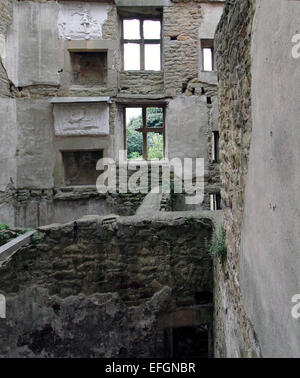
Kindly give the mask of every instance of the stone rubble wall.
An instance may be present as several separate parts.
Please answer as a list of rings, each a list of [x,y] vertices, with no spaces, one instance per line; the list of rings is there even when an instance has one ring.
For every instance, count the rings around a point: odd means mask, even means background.
[[[63,223],[76,219],[76,217],[91,214],[97,214],[106,215],[112,213],[123,216],[129,216],[134,215],[146,194],[125,193],[127,194],[115,193],[99,194],[95,188],[83,187],[65,187],[67,188],[49,189],[17,189],[12,191],[10,196],[3,197],[3,202],[9,200],[14,206],[15,210],[14,225],[17,227],[23,227],[25,223],[27,227],[37,227],[53,223]]]
[[[198,76],[199,46],[198,33],[198,29],[202,22],[201,5],[198,1],[190,1],[188,2],[176,2],[173,7],[168,7],[164,8],[163,23],[164,66],[165,78],[165,89],[166,95],[174,96],[182,94],[183,86],[190,80]]]
[[[227,255],[223,260],[215,261],[215,293],[215,357],[259,357],[261,354],[254,330],[245,312],[241,295],[239,280],[239,265],[242,221],[244,206],[245,181],[248,167],[252,125],[251,112],[251,44],[252,26],[255,8],[255,0],[240,0],[233,2],[227,0],[224,12],[216,33],[217,60],[219,79],[219,117],[221,165],[221,175],[223,188],[222,195],[224,210],[224,225],[227,235]]]
[[[119,93],[122,94],[145,95],[157,95],[161,94],[163,97],[164,91],[164,76],[162,72],[157,72],[153,71],[149,72],[138,72],[124,71],[119,73]]]
[[[165,311],[170,300],[170,288],[165,287],[158,292],[141,306],[129,308],[122,300],[117,293],[95,294],[88,296],[82,294],[63,299],[57,296],[50,296],[47,290],[37,286],[32,286],[20,291],[17,296],[7,298],[7,310],[11,317],[9,324],[5,320],[1,322],[0,330],[1,340],[11,340],[5,345],[1,344],[0,357],[15,358],[120,358],[145,358],[160,355],[156,344],[156,338],[157,316],[161,311]],[[32,319],[32,305],[34,305],[34,323]]]
[[[15,106],[14,93],[12,88],[12,84],[8,76],[7,71],[3,64],[3,59],[5,56],[7,31],[12,22],[13,14],[13,2],[10,0],[1,0],[0,5],[0,108],[0,119],[1,117],[0,126],[1,141],[0,154],[0,214],[2,214],[2,221],[5,222],[11,219],[13,211],[13,205],[12,207],[15,173],[15,162],[11,161],[15,158],[14,144],[16,140],[15,129],[15,125],[12,119],[15,117],[14,112]]]
[[[206,241],[210,238],[214,223],[207,213],[159,213],[155,216],[143,217],[89,216],[65,225],[56,224],[40,228],[39,233],[31,244],[22,248],[0,270],[0,291],[7,296],[7,320],[0,322],[0,339],[8,341],[0,344],[0,355],[10,357],[40,356],[79,357],[155,357],[157,322],[157,317],[160,313],[195,305],[197,292],[212,291],[212,262],[206,251]]]

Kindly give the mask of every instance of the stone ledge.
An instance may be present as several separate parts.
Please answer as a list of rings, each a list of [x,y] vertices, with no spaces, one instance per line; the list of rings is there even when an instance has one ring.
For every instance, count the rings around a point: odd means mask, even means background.
[[[115,0],[115,4],[119,7],[146,7],[144,6],[151,7],[158,7],[169,6],[173,6],[173,5],[172,1],[168,0]]]
[[[31,238],[32,235],[36,233],[35,229],[34,231],[30,231],[25,234],[18,237],[12,240],[4,245],[0,247],[0,267],[12,257],[21,247],[30,242]]]
[[[50,100],[50,101],[52,104],[56,104],[75,103],[86,103],[93,102],[91,103],[104,102],[111,103],[110,98],[111,97],[55,97]]]

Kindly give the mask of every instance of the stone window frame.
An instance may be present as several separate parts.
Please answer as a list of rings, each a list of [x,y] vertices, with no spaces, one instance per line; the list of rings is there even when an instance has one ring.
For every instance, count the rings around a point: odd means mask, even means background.
[[[167,158],[166,157],[166,126],[165,128],[166,122],[166,104],[160,103],[138,103],[134,104],[125,104],[123,105],[124,141],[124,150],[127,150],[127,135],[126,112],[126,108],[142,108],[142,115],[143,127],[137,130],[142,132],[143,138],[143,144],[142,148],[143,152],[143,159],[148,161],[147,140],[147,134],[151,132],[162,133],[163,137],[163,159]],[[163,108],[163,127],[159,128],[151,128],[147,127],[147,117],[146,108]],[[128,156],[125,156],[126,161]]]
[[[138,71],[148,71],[145,68],[145,45],[150,44],[160,44],[160,70],[156,72],[162,72],[163,62],[163,45],[162,40],[163,20],[162,16],[156,16],[136,14],[131,16],[121,16],[121,41],[122,63],[122,70],[125,71],[124,64],[124,45],[127,43],[135,43],[140,45],[140,68]],[[160,39],[144,39],[144,29],[143,27],[144,21],[160,21],[161,27],[161,34]],[[140,20],[140,39],[124,39],[124,20]],[[128,71],[135,71],[137,70],[125,70]]]

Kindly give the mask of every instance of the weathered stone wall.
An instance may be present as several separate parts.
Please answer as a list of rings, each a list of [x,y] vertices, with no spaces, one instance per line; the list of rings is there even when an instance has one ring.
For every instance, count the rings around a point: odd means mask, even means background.
[[[205,242],[211,235],[213,224],[208,214],[164,213],[153,217],[87,217],[65,225],[54,225],[41,228],[39,237],[28,246],[24,247],[8,262],[0,268],[0,291],[7,296],[7,320],[0,321],[0,334],[1,338],[0,355],[10,357],[30,356],[117,357],[155,357],[157,325],[158,315],[197,304],[197,293],[212,290],[212,262],[206,251]]]
[[[9,0],[3,0],[0,4],[0,97],[7,96],[11,96],[10,90],[9,81],[6,70],[2,63],[2,58],[4,54],[5,48],[5,39],[8,25],[12,22],[12,2]]]
[[[17,296],[7,298],[7,310],[11,317],[10,321],[1,321],[0,332],[2,340],[10,340],[6,345],[2,344],[0,352],[1,357],[28,358],[38,357],[47,358],[129,358],[159,356],[156,344],[157,317],[161,311],[165,311],[170,300],[170,288],[166,287],[161,290],[141,306],[129,308],[120,298],[117,293],[95,294],[88,296],[83,294],[63,299],[57,296],[49,296],[49,292],[45,289],[33,286],[19,292]],[[33,323],[32,303],[35,307]]]
[[[5,191],[7,185],[24,192],[32,190],[47,191],[64,186],[61,151],[72,150],[102,149],[106,157],[118,158],[119,150],[124,149],[124,129],[122,107],[117,100],[110,105],[109,122],[109,136],[58,137],[54,135],[53,118],[53,107],[50,103],[51,96],[72,97],[111,96],[113,100],[118,95],[126,97],[132,103],[138,102],[140,97],[164,98],[179,95],[183,97],[182,101],[175,99],[167,112],[172,113],[166,122],[167,138],[166,145],[170,152],[170,156],[210,158],[211,120],[210,105],[204,105],[208,98],[214,102],[217,87],[198,80],[199,62],[199,26],[202,22],[201,1],[178,1],[163,7],[163,72],[145,71],[121,72],[120,23],[117,7],[113,4],[107,5],[108,13],[103,4],[100,9],[107,18],[102,27],[102,39],[78,40],[68,40],[63,38],[58,22],[61,10],[69,2],[42,1],[3,2],[10,13],[3,24],[7,34],[4,64],[11,83],[11,92],[17,102],[9,105],[12,112],[5,127],[7,147],[2,147],[3,151],[0,174],[0,187]],[[70,50],[82,49],[108,49],[108,86],[89,86],[71,85]],[[40,224],[38,220],[47,218],[46,213],[51,214],[51,203],[21,203],[15,202],[16,214],[10,194],[6,193],[0,196],[5,199],[6,203],[0,214],[1,220],[15,225],[30,226]],[[219,190],[218,176],[210,162],[206,167],[210,190]],[[80,207],[85,215],[88,210],[98,210],[100,206],[81,206],[85,200],[83,196]],[[194,112],[197,101],[201,101],[201,114]],[[208,23],[210,29],[214,29],[216,23],[209,18]],[[22,219],[32,219],[32,224],[22,223]],[[65,218],[53,216],[53,220],[65,221]],[[74,212],[72,219],[79,216],[78,212]],[[7,113],[6,104],[0,107]],[[129,206],[131,215],[135,206]],[[179,39],[173,40],[174,32]],[[196,148],[201,144],[201,151]],[[216,6],[221,7],[221,1]]]
[[[205,200],[201,208],[210,209],[209,194],[220,193],[219,163],[212,161],[212,130],[218,130],[217,113],[217,83],[200,79],[200,57],[200,49],[199,28],[204,25],[203,34],[205,38],[212,38],[211,31],[215,29],[218,16],[216,20],[212,18],[205,19],[207,9],[214,14],[218,15],[223,6],[222,1],[205,4],[201,1],[174,1],[174,6],[164,8],[163,32],[165,95],[176,97],[170,101],[167,113],[167,128],[168,154],[169,158],[176,157],[199,157],[204,158],[206,171],[205,180]],[[198,109],[193,108],[197,103]],[[217,73],[210,72],[208,73],[215,75]]]
[[[34,228],[53,223],[63,223],[75,220],[85,215],[94,214],[106,215],[112,213],[119,215],[126,216],[134,215],[146,194],[134,194],[130,193],[124,194],[99,194],[94,187],[64,187],[66,188],[48,189],[17,189],[11,193],[10,199],[14,209],[13,223],[9,222],[6,223],[21,227],[25,226]]]
[[[120,72],[119,79],[119,92],[122,94],[147,95],[157,95],[161,94],[163,97],[164,91],[164,76],[162,72],[150,72],[124,71]]]
[[[167,95],[181,95],[183,87],[188,81],[198,76],[199,48],[198,29],[202,21],[201,8],[201,4],[197,1],[181,1],[175,3],[173,7],[168,7],[164,8],[163,23],[164,64],[165,80],[165,90]]]
[[[7,74],[7,71],[3,64],[3,58],[5,57],[7,29],[12,22],[13,10],[12,1],[8,0],[3,0],[0,4],[0,120],[1,118],[0,127],[1,140],[0,153],[0,211],[2,223],[3,222],[9,223],[13,217],[13,212],[14,212],[12,203],[13,199],[13,189],[16,179],[16,161],[15,161],[17,137],[17,132],[15,110],[16,109],[13,91],[11,89],[11,83]]]
[[[300,335],[299,320],[291,314],[296,303],[292,303],[292,297],[300,291],[300,263],[299,256],[300,234],[299,189],[300,177],[299,166],[300,152],[299,148],[300,132],[299,126],[300,70],[300,59],[291,51],[298,46],[291,40],[300,31],[300,2],[280,0],[276,1],[276,8],[270,0],[257,0],[252,41],[252,132],[248,171],[246,184],[244,214],[241,235],[240,282],[242,296],[246,312],[254,327],[264,358],[297,358],[300,354]]]
[[[102,27],[102,35],[103,39],[112,40],[118,40],[119,36],[118,19],[117,8],[114,4],[110,4],[111,8],[110,13],[109,11],[107,19],[105,22]]]
[[[247,174],[252,126],[251,109],[251,44],[252,28],[255,6],[255,0],[228,1],[216,33],[217,61],[219,77],[219,106],[220,116],[219,120],[220,136],[221,170],[223,188],[222,195],[224,210],[224,225],[227,235],[227,256],[221,261],[215,260],[215,355],[222,357],[253,357],[261,354],[254,330],[246,314],[241,296],[239,276],[240,272],[239,260],[240,256],[241,230],[244,206],[245,179]]]

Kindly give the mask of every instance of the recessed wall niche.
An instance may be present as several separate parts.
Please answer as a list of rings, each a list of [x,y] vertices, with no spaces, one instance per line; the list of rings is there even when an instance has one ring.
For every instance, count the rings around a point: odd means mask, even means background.
[[[72,71],[72,76],[71,80],[73,85],[92,86],[103,85],[107,85],[107,51],[100,52],[84,51],[79,52],[75,52],[70,52],[71,67]]]
[[[64,181],[66,186],[94,185],[96,185],[96,181],[101,172],[96,170],[96,166],[99,159],[103,158],[103,150],[81,150],[79,151],[62,151],[62,156],[64,172]]]

